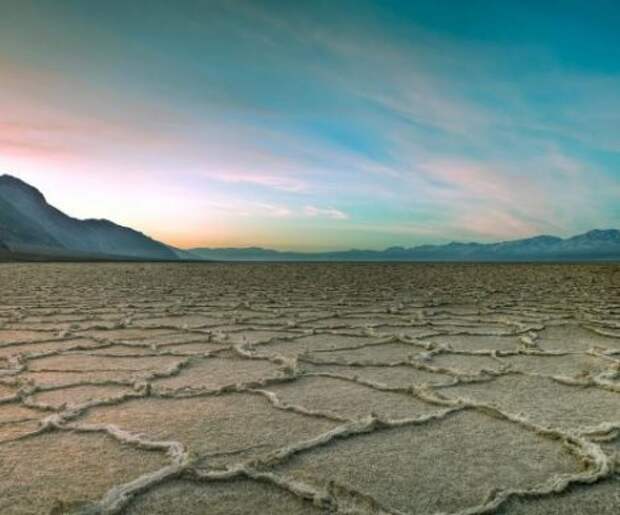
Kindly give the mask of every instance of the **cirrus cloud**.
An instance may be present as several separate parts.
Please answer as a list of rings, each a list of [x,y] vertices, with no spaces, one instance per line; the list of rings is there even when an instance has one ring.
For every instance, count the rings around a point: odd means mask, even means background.
[[[320,208],[312,205],[304,206],[303,212],[306,216],[311,217],[319,217],[328,218],[334,220],[345,220],[349,219],[349,215],[344,212],[334,208],[329,207],[327,208]]]

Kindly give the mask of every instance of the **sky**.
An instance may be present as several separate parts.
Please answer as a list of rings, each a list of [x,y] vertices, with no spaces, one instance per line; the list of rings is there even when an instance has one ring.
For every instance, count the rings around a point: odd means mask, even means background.
[[[78,218],[107,218],[179,247],[259,246],[291,250],[368,249],[457,241],[495,241],[547,234],[567,236],[591,229],[620,227],[620,7],[616,0],[425,1],[313,0],[188,0],[168,1],[0,0],[0,173],[10,173],[39,188],[53,205]]]

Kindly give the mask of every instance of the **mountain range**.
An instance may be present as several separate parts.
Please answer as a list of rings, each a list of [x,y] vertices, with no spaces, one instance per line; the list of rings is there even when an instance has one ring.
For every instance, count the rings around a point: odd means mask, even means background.
[[[131,260],[202,261],[206,260],[227,261],[414,261],[436,261],[443,262],[476,261],[496,262],[511,261],[573,261],[620,260],[620,231],[614,229],[594,230],[568,238],[545,235],[524,239],[492,243],[466,243],[454,242],[443,245],[424,245],[412,247],[393,247],[383,250],[357,250],[309,253],[271,250],[257,247],[241,248],[200,248],[181,250],[157,241],[133,229],[118,225],[108,220],[80,220],[70,217],[48,203],[42,193],[32,186],[11,175],[1,175],[0,180],[0,260],[46,260],[63,259],[86,260]]]
[[[444,262],[477,261],[495,262],[502,261],[569,261],[620,260],[620,231],[613,229],[606,230],[593,230],[583,234],[564,239],[558,237],[545,235],[524,239],[493,243],[466,243],[454,242],[443,245],[425,245],[407,248],[403,247],[393,247],[380,251],[355,249],[344,251],[313,253],[283,252],[255,247],[247,248],[205,248],[191,249],[191,253],[204,259],[230,261],[417,261],[421,262],[434,261]]]

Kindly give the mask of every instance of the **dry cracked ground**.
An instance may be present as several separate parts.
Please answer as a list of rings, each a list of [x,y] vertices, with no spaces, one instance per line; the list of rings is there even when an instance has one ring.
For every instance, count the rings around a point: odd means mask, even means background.
[[[620,266],[609,265],[245,264],[7,264],[0,266],[0,512],[4,514],[323,514],[566,514],[618,515],[620,511]]]

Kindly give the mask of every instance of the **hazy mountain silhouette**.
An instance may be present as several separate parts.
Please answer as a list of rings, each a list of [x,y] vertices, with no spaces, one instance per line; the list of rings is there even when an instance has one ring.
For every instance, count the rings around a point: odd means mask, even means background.
[[[167,246],[150,238],[135,230],[115,224],[107,220],[79,220],[68,216],[49,204],[41,192],[19,179],[9,175],[1,175],[0,180],[0,252],[32,256],[52,257],[97,258],[177,259],[176,254]]]
[[[392,247],[382,251],[362,250],[355,249],[346,251],[313,253],[283,252],[255,247],[249,248],[203,248],[191,249],[191,254],[213,260],[251,261],[477,261],[558,261],[613,260],[620,259],[620,230],[594,230],[566,239],[545,235],[524,239],[487,244],[454,242],[444,245],[424,245],[410,248]]]

